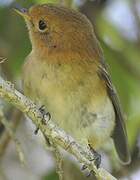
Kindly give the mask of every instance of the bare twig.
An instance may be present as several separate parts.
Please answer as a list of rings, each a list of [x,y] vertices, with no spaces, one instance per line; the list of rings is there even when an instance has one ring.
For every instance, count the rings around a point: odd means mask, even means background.
[[[61,129],[56,126],[52,120],[48,120],[47,116],[43,116],[41,112],[39,111],[39,107],[34,103],[14,88],[14,85],[9,82],[5,81],[1,78],[0,79],[0,96],[5,100],[13,105],[19,109],[31,118],[32,122],[38,127],[43,134],[51,140],[58,146],[59,146],[75,156],[79,161],[79,162],[84,164],[89,168],[87,169],[92,170],[95,172],[97,179],[102,180],[116,180],[116,178],[112,176],[112,175],[102,168],[97,169],[94,163],[94,162],[90,160],[93,159],[93,154],[87,148],[87,147],[80,146],[72,137],[67,134]],[[46,122],[46,124],[42,123],[42,121],[41,121],[43,117]]]
[[[63,160],[61,154],[59,150],[59,147],[54,143],[48,139],[48,136],[47,138],[44,134],[44,136],[46,143],[47,146],[51,147],[51,152],[52,150],[55,159],[56,165],[56,171],[59,177],[59,180],[64,180],[64,176],[63,167],[62,168],[63,164]]]
[[[8,145],[11,139],[11,137],[7,131],[8,130],[4,130],[4,133],[3,131],[0,137],[0,157],[2,157],[4,155],[6,148]],[[16,109],[13,109],[11,116],[11,127],[13,131],[15,131],[23,115],[22,112]]]
[[[60,152],[58,147],[56,147],[58,146],[53,143],[50,144],[53,146],[53,153],[55,158],[56,164],[56,172],[58,173],[59,179],[60,180],[64,180],[63,164],[63,161],[62,156]]]
[[[19,160],[20,158],[21,163],[25,164],[25,161],[24,154],[21,147],[20,143],[16,137],[12,129],[12,126],[11,125],[7,120],[4,115],[2,108],[0,108],[0,121],[4,126],[11,137],[14,141],[15,143],[17,152],[19,156]]]

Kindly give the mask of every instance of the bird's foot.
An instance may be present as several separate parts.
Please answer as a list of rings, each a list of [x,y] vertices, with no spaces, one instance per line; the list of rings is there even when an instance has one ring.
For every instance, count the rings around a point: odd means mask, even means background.
[[[101,162],[101,155],[92,148],[90,144],[89,143],[90,150],[94,157],[94,158],[89,161],[94,161],[95,165],[97,168],[97,170],[100,166]]]
[[[43,123],[41,124],[46,124],[45,117],[46,116],[47,116],[49,121],[51,118],[51,117],[50,113],[45,111],[45,106],[43,104],[39,109],[40,113],[41,111],[42,117],[43,115],[41,122]],[[35,135],[38,134],[39,128],[38,126],[34,132]]]
[[[87,166],[86,165],[82,165],[81,170],[82,171],[86,170],[87,168]]]
[[[94,161],[94,163],[98,170],[99,166],[100,168],[101,160],[101,155],[92,148],[90,144],[89,143],[90,150],[94,157],[94,158],[89,161]],[[90,177],[91,175],[94,176],[95,176],[95,174],[93,170],[89,171],[86,175],[86,177]],[[81,169],[81,171],[83,171],[87,170],[87,166],[85,165],[83,165]]]
[[[89,171],[87,170],[87,166],[85,165],[83,165],[81,169],[81,171],[85,171],[86,169],[86,174],[85,172],[86,175],[84,176],[89,177],[92,175],[94,178],[95,174],[93,170]]]
[[[95,176],[95,174],[93,170],[91,170],[86,176],[86,177]]]

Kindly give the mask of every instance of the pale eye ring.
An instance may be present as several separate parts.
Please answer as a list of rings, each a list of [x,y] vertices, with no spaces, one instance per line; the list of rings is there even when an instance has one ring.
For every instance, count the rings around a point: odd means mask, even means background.
[[[44,20],[40,20],[38,26],[39,26],[39,30],[42,32],[44,32],[46,30],[47,26],[46,22]]]

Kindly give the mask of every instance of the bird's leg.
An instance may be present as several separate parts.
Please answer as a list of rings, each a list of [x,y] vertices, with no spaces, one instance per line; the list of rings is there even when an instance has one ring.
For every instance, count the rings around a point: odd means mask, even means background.
[[[45,106],[43,104],[39,109],[39,110],[43,116],[41,122],[43,123],[41,124],[46,124],[45,119],[44,117],[47,116],[49,121],[51,118],[51,117],[50,113],[45,111]],[[34,134],[37,134],[39,130],[39,128],[38,126],[34,132]]]
[[[92,148],[90,144],[88,144],[89,147],[91,152],[94,156],[94,158],[89,161],[94,161],[96,167],[99,168],[101,163],[101,155]],[[88,177],[92,175],[93,177],[94,175],[94,171],[93,170],[89,172],[86,176]],[[87,169],[87,166],[85,165],[83,165],[81,169],[83,171]]]
[[[97,168],[97,170],[100,166],[101,162],[101,155],[92,148],[90,144],[89,145],[90,150],[94,157],[94,158],[90,160],[93,161],[94,161]]]
[[[51,145],[51,143],[49,139],[45,134],[44,136],[45,140],[48,147],[52,146]]]

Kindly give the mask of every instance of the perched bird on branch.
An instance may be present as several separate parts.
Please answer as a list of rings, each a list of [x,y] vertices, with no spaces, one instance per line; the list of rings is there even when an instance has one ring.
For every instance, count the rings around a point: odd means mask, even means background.
[[[99,43],[96,37],[91,23],[84,15],[76,11],[67,8],[49,4],[31,6],[28,10],[23,8],[17,10],[19,14],[23,16],[27,25],[32,46],[32,50],[27,58],[23,68],[23,77],[24,91],[26,95],[36,102],[45,106],[51,115],[52,119],[63,129],[77,140],[81,144],[89,146],[95,152],[105,144],[112,137],[119,157],[122,162],[126,164],[130,162],[130,156],[128,146],[126,130],[123,117],[116,92],[113,86],[105,64],[103,53]],[[96,165],[99,166],[100,162],[100,155],[97,153]]]

